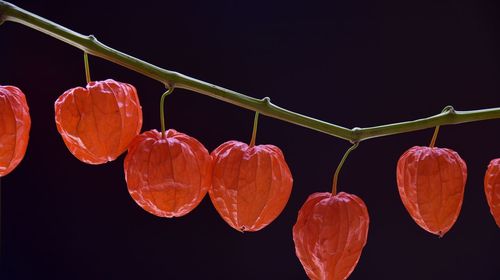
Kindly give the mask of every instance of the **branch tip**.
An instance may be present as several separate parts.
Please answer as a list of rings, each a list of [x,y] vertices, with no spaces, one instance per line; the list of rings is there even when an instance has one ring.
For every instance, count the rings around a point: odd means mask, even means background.
[[[8,8],[8,6],[6,2],[2,1],[0,1],[0,25],[2,25],[5,21],[6,17],[5,13]]]

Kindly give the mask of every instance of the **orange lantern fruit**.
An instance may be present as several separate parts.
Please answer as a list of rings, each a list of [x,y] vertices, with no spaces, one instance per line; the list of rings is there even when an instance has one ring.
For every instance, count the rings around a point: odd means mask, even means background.
[[[400,158],[397,164],[397,183],[400,196],[404,205],[411,216],[418,225],[427,231],[442,237],[453,225],[458,217],[462,205],[465,186],[467,175],[467,168],[465,163],[455,151],[444,148],[436,148],[415,146],[406,151]]]
[[[293,179],[282,152],[278,147],[271,145],[264,145],[250,146],[238,141],[227,141],[214,150],[212,154],[214,164],[213,168],[212,187],[209,191],[211,201],[222,218],[233,228],[240,231],[258,231],[272,222],[283,210],[291,194]]]
[[[211,184],[211,157],[203,145],[194,138],[170,128],[165,133],[164,137],[156,130],[151,130],[136,136],[130,145],[124,161],[124,171],[129,193],[138,205],[148,212],[160,217],[179,217],[187,214],[199,204],[206,194]]]
[[[342,192],[335,195],[328,192],[311,194],[299,211],[297,221],[293,228],[293,238],[295,245],[296,254],[310,279],[319,279],[344,280],[351,274],[358,262],[367,240],[369,225],[369,215],[365,204],[358,196]]]
[[[57,128],[70,152],[81,161],[91,164],[101,164],[115,159],[125,151],[133,138],[140,132],[142,124],[142,111],[136,90],[132,85],[108,79],[104,81],[91,82],[87,84],[86,88],[78,87],[68,90],[61,95],[55,103],[55,119]]]
[[[29,111],[25,96],[19,88],[12,86],[0,86],[0,178],[10,173],[20,163],[24,156],[27,148],[31,123]]]
[[[488,204],[490,208],[490,211],[493,216],[498,227],[500,227],[500,158],[492,160],[488,166],[485,176],[484,181],[484,188]]]

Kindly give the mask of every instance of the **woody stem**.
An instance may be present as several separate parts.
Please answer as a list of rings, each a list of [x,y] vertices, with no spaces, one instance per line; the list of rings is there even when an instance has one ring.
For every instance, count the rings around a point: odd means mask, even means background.
[[[100,42],[92,35],[85,36],[58,24],[25,10],[5,1],[0,0],[0,23],[7,21],[17,22],[63,41],[88,53],[116,63],[173,87],[186,89],[254,111],[264,115],[278,119],[343,139],[347,140],[353,143],[377,137],[405,133],[435,127],[439,125],[448,125],[492,119],[500,119],[500,107],[467,111],[458,111],[450,110],[425,118],[364,128],[355,128],[351,129],[332,123],[317,119],[282,108],[265,99],[258,99],[172,71],[164,69],[114,49]],[[311,83],[318,83],[318,81],[307,81]],[[325,87],[329,84],[325,81]]]

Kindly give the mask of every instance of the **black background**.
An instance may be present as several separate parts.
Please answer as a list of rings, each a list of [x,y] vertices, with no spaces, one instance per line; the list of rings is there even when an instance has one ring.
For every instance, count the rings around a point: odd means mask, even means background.
[[[267,96],[280,106],[347,127],[364,127],[431,116],[450,104],[460,111],[500,106],[500,14],[498,1],[331,1],[327,3],[251,1],[84,1],[13,1],[19,6],[84,34],[93,34],[105,44],[154,64],[259,98]],[[32,119],[30,141],[25,158],[16,170],[1,180],[2,196],[1,279],[307,279],[295,254],[291,231],[299,209],[310,193],[330,190],[332,174],[349,143],[343,140],[267,117],[261,117],[257,143],[273,143],[282,149],[294,176],[294,188],[286,209],[271,225],[256,233],[238,233],[223,222],[206,196],[198,208],[183,218],[163,219],[149,214],[136,205],[128,194],[122,168],[123,156],[109,164],[94,166],[81,163],[70,154],[56,130],[53,103],[67,89],[85,84],[82,51],[19,24],[8,22],[0,26],[0,84],[19,86],[27,96]],[[408,215],[400,200],[395,181],[395,167],[399,156],[412,145],[428,145],[433,129],[368,140],[351,154],[341,173],[339,190],[357,194],[367,203],[371,220],[368,241],[361,258],[350,279],[500,279],[500,231],[490,214],[483,192],[483,176],[489,160],[500,156],[500,121],[494,120],[443,127],[436,145],[456,150],[468,164],[468,178],[462,211],[454,227],[441,239],[420,229]],[[197,138],[211,151],[226,140],[250,141],[253,112],[185,90],[177,90],[166,99],[167,125]],[[110,78],[134,84],[139,92],[144,115],[143,131],[159,127],[158,101],[165,88],[161,83],[99,58],[90,57],[91,73],[94,80]]]

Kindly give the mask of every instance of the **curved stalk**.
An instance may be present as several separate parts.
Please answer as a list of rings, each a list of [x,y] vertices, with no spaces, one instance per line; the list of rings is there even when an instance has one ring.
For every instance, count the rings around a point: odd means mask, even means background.
[[[172,88],[168,88],[168,90],[164,93],[162,95],[160,101],[160,114],[161,132],[162,138],[165,138],[165,129],[166,131],[164,112],[164,102],[165,98],[173,92],[174,88],[170,87]]]
[[[0,24],[7,21],[17,22],[58,39],[95,56],[100,57],[140,73],[163,83],[169,88],[182,88],[212,97],[259,113],[268,116],[347,140],[353,143],[372,138],[415,131],[438,126],[500,118],[500,107],[480,110],[466,111],[457,111],[451,110],[426,118],[365,128],[355,128],[351,129],[290,111],[271,103],[268,98],[258,99],[187,76],[180,73],[164,69],[114,49],[100,42],[92,35],[85,36],[58,24],[4,1],[0,1]]]
[[[340,173],[340,171],[344,163],[351,151],[352,151],[358,147],[359,143],[360,142],[356,142],[346,151],[337,168],[334,174],[332,186],[332,195],[336,195],[337,193],[338,177]]]

